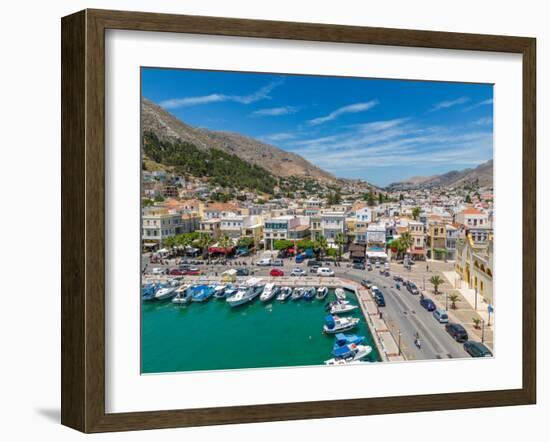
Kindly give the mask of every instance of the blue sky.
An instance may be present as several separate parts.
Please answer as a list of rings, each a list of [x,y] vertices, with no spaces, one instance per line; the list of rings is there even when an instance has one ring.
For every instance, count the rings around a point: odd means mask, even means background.
[[[364,179],[381,186],[416,175],[431,175],[475,166],[493,157],[493,86],[489,85],[457,83],[291,75],[142,68],[142,95],[156,103],[188,124],[213,130],[237,132],[301,155],[311,162],[339,177]]]

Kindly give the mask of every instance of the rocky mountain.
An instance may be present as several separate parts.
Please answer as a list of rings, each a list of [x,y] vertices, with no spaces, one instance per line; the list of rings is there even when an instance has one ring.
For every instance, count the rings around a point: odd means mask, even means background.
[[[236,133],[213,131],[188,125],[149,100],[143,98],[141,105],[141,124],[142,133],[153,132],[160,140],[173,142],[177,141],[190,143],[202,150],[218,149],[237,156],[244,161],[253,165],[260,166],[267,170],[275,176],[284,177],[290,176],[316,179],[325,182],[332,182],[337,179],[329,173],[315,166],[300,156],[283,150],[276,147]]]
[[[458,187],[476,182],[481,186],[491,186],[493,183],[493,160],[490,160],[472,169],[456,170],[451,171],[444,174],[424,177],[415,176],[402,181],[390,184],[388,187],[393,190],[402,190],[420,188],[445,187]]]

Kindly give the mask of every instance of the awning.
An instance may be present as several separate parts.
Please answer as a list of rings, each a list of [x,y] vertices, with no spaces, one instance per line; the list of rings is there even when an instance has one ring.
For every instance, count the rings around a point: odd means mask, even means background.
[[[367,258],[374,258],[387,259],[388,255],[384,252],[372,251],[367,251],[366,254]]]
[[[411,249],[410,254],[417,255],[425,255],[426,253],[426,251],[424,250],[412,250]]]
[[[225,248],[219,247],[209,247],[208,250],[209,253],[223,253],[225,254],[230,253],[236,248],[234,247],[229,247]]]

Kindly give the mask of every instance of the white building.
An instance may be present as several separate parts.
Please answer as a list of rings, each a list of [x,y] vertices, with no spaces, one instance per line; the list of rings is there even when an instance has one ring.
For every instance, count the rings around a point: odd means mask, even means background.
[[[278,240],[289,240],[289,230],[294,228],[300,225],[300,219],[292,215],[286,215],[265,220],[264,225],[264,243],[266,249],[273,249],[274,242]]]
[[[345,219],[345,212],[325,212],[320,215],[321,217],[321,234],[326,238],[327,242],[334,242],[336,237],[338,233],[345,233],[346,228]]]

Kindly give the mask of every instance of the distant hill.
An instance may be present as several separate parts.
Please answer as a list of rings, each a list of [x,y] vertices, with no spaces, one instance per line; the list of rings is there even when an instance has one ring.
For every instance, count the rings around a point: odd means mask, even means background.
[[[492,186],[493,182],[493,160],[490,160],[472,169],[456,170],[451,171],[444,174],[424,177],[414,176],[402,181],[390,184],[388,188],[392,190],[402,190],[420,188],[445,187],[458,187],[473,183],[477,183],[481,186]]]
[[[261,167],[273,175],[279,177],[287,177],[292,176],[297,177],[310,178],[325,182],[335,182],[336,178],[331,174],[315,166],[300,156],[254,139],[235,133],[213,131],[195,127],[186,124],[171,114],[149,100],[144,98],[141,103],[141,116],[142,134],[148,133],[156,136],[160,142],[177,143],[187,143],[202,151],[208,151],[212,149],[216,149],[235,156],[252,165]],[[154,164],[145,152],[144,163],[149,164]]]

